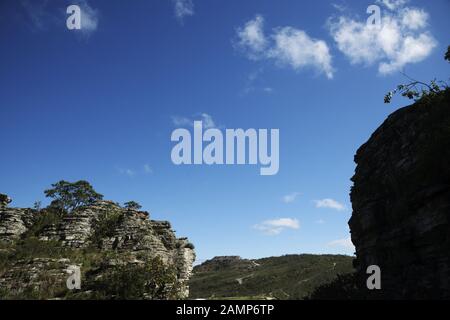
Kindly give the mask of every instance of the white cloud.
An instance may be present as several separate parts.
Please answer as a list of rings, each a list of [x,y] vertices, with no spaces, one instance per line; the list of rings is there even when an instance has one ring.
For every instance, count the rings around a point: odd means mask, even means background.
[[[405,5],[410,0],[377,0],[377,4],[378,3],[382,4],[388,8],[388,9],[393,10],[397,9]]]
[[[354,246],[351,240],[351,237],[349,236],[346,238],[334,240],[328,243],[327,245],[329,246],[333,246],[342,247],[350,249],[354,249]]]
[[[293,69],[298,70],[308,66],[311,66],[322,72],[324,72],[329,79],[333,78],[333,69],[331,65],[331,56],[327,44],[322,40],[317,40],[309,37],[304,31],[289,27],[284,27],[275,31],[273,37],[275,44],[268,53],[268,56],[275,59],[278,63],[291,66]]]
[[[260,15],[256,15],[255,19],[249,21],[245,24],[243,28],[238,28],[237,33],[239,40],[238,45],[241,49],[245,51],[250,59],[257,59],[264,55],[264,51],[266,48],[268,42],[264,34],[263,29],[264,18]]]
[[[411,28],[409,29],[415,30],[423,28],[427,26],[428,17],[428,13],[426,12],[422,9],[417,9],[405,8],[401,13],[401,23],[406,27]]]
[[[325,222],[325,220],[321,219],[319,219],[315,221],[317,224],[324,224]]]
[[[194,5],[192,0],[172,0],[174,4],[174,10],[175,16],[181,24],[182,23],[183,23],[185,17],[194,15]]]
[[[153,172],[153,170],[149,164],[144,164],[143,169],[144,167],[144,173],[148,174],[152,174]]]
[[[341,12],[343,12],[347,10],[347,6],[343,4],[333,3],[331,4],[333,8]]]
[[[217,127],[216,126],[214,122],[214,121],[211,116],[205,113],[202,113],[201,115],[201,119],[203,122],[203,127],[206,129]]]
[[[249,59],[256,60],[266,59],[274,61],[276,65],[285,66],[289,66],[295,70],[300,70],[307,67],[311,67],[325,74],[330,80],[333,76],[333,70],[331,62],[332,58],[327,45],[325,41],[312,38],[304,31],[289,26],[276,28],[272,30],[272,34],[268,37],[264,34],[264,20],[261,15],[257,15],[254,19],[249,21],[241,28],[237,28],[237,36],[238,40],[235,44],[236,48],[244,52]]]
[[[172,122],[175,126],[180,127],[193,127],[194,123],[194,121],[202,121],[203,123],[203,128],[207,129],[216,127],[216,125],[211,115],[210,115],[206,113],[201,113],[200,115],[194,118],[183,117],[177,116],[172,116]]]
[[[137,173],[133,170],[129,168],[117,168],[117,170],[121,175],[125,175],[129,177],[134,177],[136,174]]]
[[[386,10],[382,11],[381,25],[367,24],[365,20],[357,20],[348,16],[341,16],[336,19],[329,19],[329,25],[330,31],[332,36],[336,42],[339,50],[346,55],[352,64],[361,64],[370,65],[378,62],[378,70],[380,74],[389,74],[402,69],[405,65],[422,61],[428,56],[436,45],[436,41],[430,33],[424,29],[427,25],[428,15],[424,10],[415,8],[400,8],[405,2],[393,1],[386,1],[385,5],[397,11],[391,12]]]
[[[335,200],[328,198],[324,198],[326,199],[317,200],[313,201],[315,202],[317,208],[328,208],[340,211],[342,211],[346,209],[344,205]]]
[[[89,5],[87,1],[78,1],[78,5],[80,6],[81,12],[81,27],[80,31],[84,34],[88,36],[97,30],[99,18],[98,17],[98,10],[94,9]]]
[[[117,172],[121,175],[126,175],[124,176],[132,177],[143,174],[150,175],[148,174],[153,174],[153,170],[151,166],[150,165],[146,163],[139,169],[135,170],[135,168],[130,168],[116,167]]]
[[[264,234],[269,235],[276,235],[280,234],[283,230],[288,229],[298,229],[300,228],[300,224],[298,220],[297,219],[287,218],[279,218],[281,219],[266,220],[259,224],[252,226],[256,229],[263,232]]]
[[[193,120],[190,119],[186,117],[174,116],[172,116],[172,121],[174,125],[178,127],[183,126],[193,126]]]
[[[283,196],[282,200],[286,203],[290,203],[294,202],[297,198],[297,197],[301,195],[301,193],[297,192],[293,192],[289,194]]]
[[[263,68],[260,68],[256,70],[249,73],[246,78],[245,86],[243,92],[245,94],[247,94],[251,92],[262,92],[268,94],[270,94],[274,92],[274,88],[266,84],[261,76],[263,73]]]

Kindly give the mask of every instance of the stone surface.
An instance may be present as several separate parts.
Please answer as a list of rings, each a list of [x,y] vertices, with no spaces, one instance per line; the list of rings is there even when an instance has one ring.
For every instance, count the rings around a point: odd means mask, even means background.
[[[380,266],[382,274],[382,292],[386,298],[450,298],[450,94],[448,90],[430,103],[418,103],[398,110],[389,116],[370,138],[357,152],[355,159],[357,166],[353,179],[354,185],[351,192],[353,211],[349,224],[357,258],[354,263],[361,275],[367,277],[365,272],[368,265],[376,264]]]
[[[17,239],[33,224],[33,220],[34,210],[30,209],[0,207],[0,241],[11,242]]]
[[[113,202],[107,201],[98,201],[92,205],[81,207],[66,215],[57,223],[46,226],[36,235],[40,241],[50,241],[66,248],[85,248],[94,246],[105,251],[113,251],[127,257],[124,261],[128,263],[139,261],[138,257],[144,257],[151,258],[159,256],[165,263],[176,268],[178,282],[180,286],[181,296],[188,297],[188,281],[191,276],[195,254],[192,246],[186,238],[176,238],[169,222],[150,220],[147,212],[122,208]],[[0,208],[0,240],[4,242],[12,242],[17,240],[35,223],[42,212],[30,209],[6,208]],[[17,268],[21,269],[25,265],[36,271],[34,276],[37,277],[43,267],[41,263],[17,261]],[[106,234],[97,235],[100,224],[106,219],[117,217],[109,228]],[[11,275],[15,273],[8,273],[0,277],[0,286],[12,287],[16,285]],[[29,272],[26,267],[23,272]],[[26,278],[25,283],[30,279]]]

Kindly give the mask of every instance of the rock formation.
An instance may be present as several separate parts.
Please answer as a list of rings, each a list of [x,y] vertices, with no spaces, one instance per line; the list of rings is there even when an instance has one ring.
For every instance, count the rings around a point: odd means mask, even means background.
[[[102,252],[110,252],[115,253],[115,257],[119,257],[122,263],[138,263],[145,264],[148,259],[159,257],[165,265],[175,268],[179,293],[178,297],[187,297],[189,292],[187,282],[190,277],[195,256],[192,244],[188,242],[187,238],[176,238],[169,222],[149,220],[147,212],[123,208],[110,201],[97,201],[92,205],[81,207],[68,214],[63,215],[52,223],[42,224],[39,219],[46,214],[44,210],[39,211],[31,209],[9,208],[0,207],[0,240],[4,243],[15,243],[25,237],[29,238],[31,233],[37,242],[55,244],[67,250],[85,250],[93,247]],[[18,287],[24,289],[30,285],[30,281],[39,277],[41,270],[45,270],[59,279],[66,273],[68,267],[74,264],[69,257],[64,256],[53,258],[39,256],[28,261],[17,260],[11,268],[2,274],[0,269],[0,289],[13,290]],[[29,275],[23,280],[14,276],[14,270]]]
[[[382,297],[398,299],[413,298],[450,298],[450,92],[447,90],[430,101],[424,100],[398,110],[389,116],[386,120],[358,150],[355,159],[357,166],[352,180],[354,184],[351,193],[353,213],[349,223],[357,257],[355,264],[361,276],[367,279],[366,268],[370,265],[378,265],[381,269]]]

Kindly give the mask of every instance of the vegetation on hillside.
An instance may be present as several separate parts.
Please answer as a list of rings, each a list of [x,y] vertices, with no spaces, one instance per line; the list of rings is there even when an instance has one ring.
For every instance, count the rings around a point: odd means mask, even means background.
[[[354,272],[352,264],[353,257],[341,255],[314,255],[305,254],[301,255],[290,255],[253,260],[239,259],[227,264],[217,264],[205,263],[194,268],[194,274],[190,282],[190,298],[225,298],[229,299],[250,298],[260,299],[264,298],[271,299],[303,299],[310,295],[320,285],[333,281],[339,274],[348,274]]]
[[[52,189],[46,190],[44,194],[54,199],[48,207],[42,209],[39,203],[34,209],[27,209],[30,216],[28,230],[12,242],[0,242],[0,300],[7,299],[154,299],[179,298],[179,286],[176,267],[163,262],[158,256],[154,257],[152,252],[144,252],[132,253],[126,250],[108,250],[101,246],[102,239],[111,237],[124,219],[124,211],[113,204],[104,203],[93,225],[93,230],[88,247],[78,248],[64,246],[60,241],[39,239],[46,231],[59,228],[63,220],[68,217],[73,210],[85,205],[89,205],[103,198],[87,181],[68,182],[62,180],[52,185]],[[66,285],[68,274],[64,273],[67,265],[80,266],[82,286],[80,290],[69,290]],[[140,206],[137,202],[131,201],[126,204],[126,208],[138,210]],[[13,287],[6,287],[5,283],[14,283]],[[13,281],[3,282],[5,278]]]
[[[162,299],[166,297],[178,299],[178,286],[175,267],[166,265],[159,257],[138,257],[143,259],[141,264],[131,263],[125,261],[133,261],[136,257],[127,256],[127,252],[118,252],[111,250],[103,250],[93,247],[79,249],[61,247],[57,241],[42,241],[33,236],[29,236],[12,243],[0,243],[0,278],[6,276],[12,276],[19,286],[26,286],[21,290],[17,287],[11,290],[0,285],[0,300],[11,299],[131,299]],[[59,262],[69,258],[71,265],[81,265],[81,290],[69,290],[66,286],[67,275],[61,273],[61,266]],[[26,264],[43,260],[46,266],[37,273],[37,278],[32,278],[32,274],[26,271]],[[17,262],[21,263],[18,269]]]

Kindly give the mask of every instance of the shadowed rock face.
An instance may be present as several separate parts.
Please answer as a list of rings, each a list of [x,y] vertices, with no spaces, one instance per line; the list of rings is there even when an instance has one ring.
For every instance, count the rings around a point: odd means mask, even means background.
[[[187,297],[189,293],[187,282],[191,275],[195,254],[192,246],[186,238],[176,238],[169,222],[149,220],[147,212],[122,208],[111,201],[98,201],[92,205],[79,208],[64,216],[58,223],[47,226],[37,234],[39,240],[57,243],[66,248],[86,248],[94,245],[101,250],[119,252],[128,260],[124,263],[134,263],[142,257],[150,258],[158,256],[167,264],[176,268],[178,282],[180,286],[180,297]],[[0,207],[0,241],[8,243],[18,240],[32,227],[42,213],[32,209],[10,208]],[[58,269],[59,260],[43,259],[36,260],[37,265],[33,268],[34,260],[28,263],[27,268],[38,272],[51,262],[53,268]],[[95,236],[103,218],[114,215],[120,216],[108,230],[108,232]],[[14,277],[10,275],[0,279],[0,284],[7,287],[14,287]],[[64,264],[59,273],[64,274],[70,262],[62,257]],[[16,269],[22,268],[23,261],[18,261]]]
[[[354,184],[351,193],[353,213],[349,223],[357,257],[355,264],[361,276],[365,276],[366,267],[373,264],[380,265],[383,297],[392,298],[450,298],[450,92],[448,90],[432,101],[415,104],[398,110],[389,116],[385,122],[375,131],[367,142],[357,152],[355,159],[357,166],[352,180]]]

